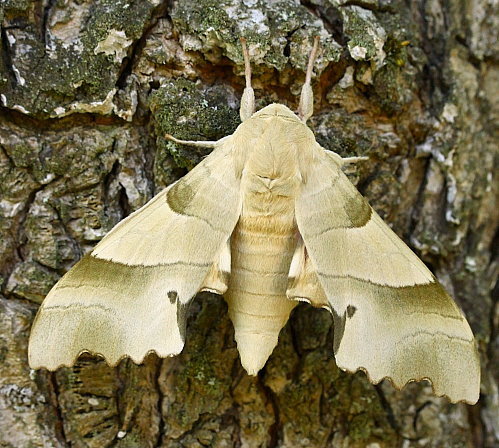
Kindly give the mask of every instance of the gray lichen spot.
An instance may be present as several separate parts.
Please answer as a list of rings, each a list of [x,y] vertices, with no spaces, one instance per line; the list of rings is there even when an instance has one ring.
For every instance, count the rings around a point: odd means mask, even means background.
[[[372,61],[375,71],[383,65],[386,55],[383,49],[386,39],[386,31],[376,18],[372,11],[356,6],[345,6],[340,8],[344,21],[344,28],[345,34],[349,37],[348,46],[349,51],[353,59]]]
[[[132,44],[132,40],[128,39],[125,32],[121,30],[111,29],[107,37],[103,40],[98,43],[94,50],[94,54],[103,53],[107,55],[113,55],[117,63],[121,62],[126,55],[128,47]]]

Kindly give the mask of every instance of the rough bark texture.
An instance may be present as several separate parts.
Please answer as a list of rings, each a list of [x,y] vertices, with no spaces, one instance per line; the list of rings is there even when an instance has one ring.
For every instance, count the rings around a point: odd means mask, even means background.
[[[499,443],[499,372],[498,313],[493,294],[498,268],[497,258],[498,183],[495,177],[499,75],[496,1],[492,0],[274,0],[169,0],[4,0],[1,7],[0,102],[0,446],[5,447],[265,447],[494,447]],[[182,175],[205,155],[202,151],[177,146],[161,137],[166,132],[185,139],[217,139],[232,132],[238,124],[238,102],[243,88],[242,59],[238,37],[246,35],[251,48],[259,108],[275,100],[296,108],[312,35],[321,34],[323,45],[314,83],[316,109],[311,125],[322,145],[344,156],[368,155],[371,160],[358,166],[351,178],[374,207],[421,256],[464,309],[479,344],[483,371],[482,395],[477,406],[453,405],[432,395],[428,384],[412,384],[398,392],[388,383],[372,386],[362,372],[352,376],[336,369],[332,349],[331,319],[326,311],[298,306],[281,335],[279,345],[258,377],[248,377],[241,368],[223,298],[206,294],[198,297],[191,309],[186,347],[180,357],[162,360],[151,355],[141,367],[125,360],[115,370],[90,357],[53,374],[31,371],[27,364],[27,340],[34,313],[51,286],[119,220],[146,202],[154,193]]]

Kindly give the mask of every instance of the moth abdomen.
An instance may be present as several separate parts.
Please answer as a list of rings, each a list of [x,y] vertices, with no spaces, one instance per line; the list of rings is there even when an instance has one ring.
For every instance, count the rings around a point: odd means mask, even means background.
[[[229,310],[229,314],[234,326],[235,337],[243,366],[249,374],[255,375],[263,366],[277,344],[279,333],[288,320],[291,310],[296,306],[296,302],[289,300],[286,296],[290,264],[297,244],[294,216],[288,203],[287,213],[282,212],[282,202],[289,202],[290,198],[274,199],[267,202],[267,209],[263,211],[253,205],[254,195],[248,193],[244,202],[242,215],[231,238],[231,273],[228,290],[225,295]]]

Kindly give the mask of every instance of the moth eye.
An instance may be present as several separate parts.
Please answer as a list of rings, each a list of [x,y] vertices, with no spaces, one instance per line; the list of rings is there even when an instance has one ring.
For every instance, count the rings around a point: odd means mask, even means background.
[[[173,304],[177,301],[178,295],[176,291],[169,291],[167,294],[167,295],[169,299],[171,304]]]

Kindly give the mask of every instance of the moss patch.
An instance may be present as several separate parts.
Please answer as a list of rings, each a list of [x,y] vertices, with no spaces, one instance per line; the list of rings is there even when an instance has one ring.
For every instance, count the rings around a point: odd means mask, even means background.
[[[234,132],[240,121],[238,111],[227,104],[227,90],[216,86],[202,90],[193,82],[180,79],[165,85],[153,93],[150,98],[150,108],[153,114],[155,131],[157,135],[157,158],[163,159],[162,152],[172,155],[178,167],[190,169],[210,152],[206,149],[176,144],[162,137],[167,133],[179,139],[190,140],[217,140]]]
[[[122,58],[127,53],[129,44],[139,38],[152,16],[155,6],[153,2],[146,1],[138,2],[123,0],[100,0],[89,6],[73,10],[71,5],[58,2],[52,7],[50,16],[59,18],[52,23],[49,19],[44,39],[40,39],[39,25],[31,23],[22,28],[13,28],[6,31],[9,49],[14,65],[10,67],[7,60],[0,65],[0,79],[8,79],[3,88],[4,106],[37,116],[62,116],[74,111],[111,113],[113,108],[111,102],[122,65]],[[123,48],[117,49],[120,56],[98,52],[99,44],[118,30],[129,40],[122,42]],[[31,12],[25,11],[27,18]]]

